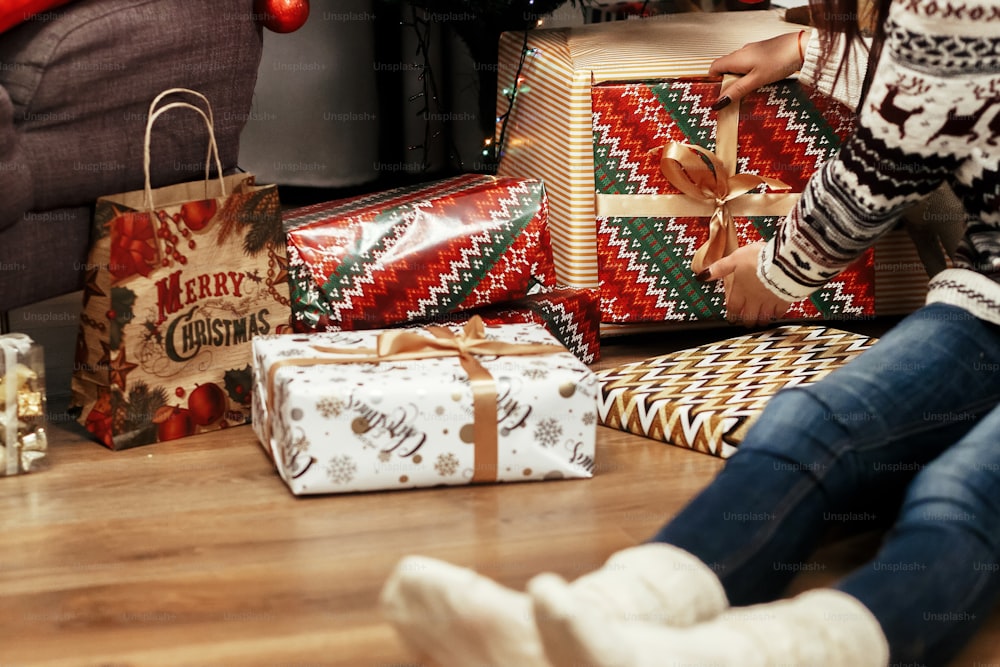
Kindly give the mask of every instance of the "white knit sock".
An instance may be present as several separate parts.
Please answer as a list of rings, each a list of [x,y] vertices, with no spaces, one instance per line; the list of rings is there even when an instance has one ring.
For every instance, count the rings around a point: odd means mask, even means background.
[[[577,604],[575,594],[565,582],[553,575],[542,575],[529,582],[529,592],[533,599],[536,625],[551,667],[670,667],[676,665],[734,667],[886,667],[889,656],[887,643],[876,619],[858,600],[844,593],[828,589],[809,591],[789,600],[728,610],[709,621],[684,628],[677,628],[643,622],[630,623],[609,619]]]
[[[473,571],[426,557],[413,556],[402,559],[387,581],[381,596],[382,611],[410,647],[435,659],[442,667],[549,667],[534,622],[532,602],[527,594],[508,589]],[[615,553],[604,566],[567,586],[576,606],[588,608],[596,617],[679,625],[695,623],[718,615],[728,604],[720,582],[711,570],[692,555],[668,544],[650,543]]]
[[[534,624],[531,601],[527,595],[508,589],[470,570],[425,557],[409,556],[400,561],[383,588],[380,601],[383,614],[395,627],[398,634],[411,649],[434,660],[434,664],[447,667],[548,667]]]

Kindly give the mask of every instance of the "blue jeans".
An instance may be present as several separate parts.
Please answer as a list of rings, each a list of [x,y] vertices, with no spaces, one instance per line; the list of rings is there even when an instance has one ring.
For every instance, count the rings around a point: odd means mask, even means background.
[[[813,385],[780,391],[769,403],[737,451],[716,478],[653,538],[696,554],[718,574],[733,605],[745,605],[777,599],[794,576],[808,566],[809,558],[831,526],[870,522],[891,525],[877,556],[835,585],[859,600],[878,618],[889,644],[893,663],[945,666],[986,619],[1000,590],[1000,329],[952,306],[933,304],[904,319],[868,351]]]

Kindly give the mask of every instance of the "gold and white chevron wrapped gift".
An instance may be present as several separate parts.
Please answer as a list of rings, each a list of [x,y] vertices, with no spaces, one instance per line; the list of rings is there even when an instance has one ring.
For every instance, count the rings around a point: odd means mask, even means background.
[[[600,385],[598,415],[600,424],[727,459],[735,452],[749,427],[760,414],[768,400],[780,389],[813,383],[856,356],[875,342],[874,338],[822,326],[790,325],[728,339],[597,372]]]
[[[498,174],[544,179],[550,202],[549,223],[558,280],[574,288],[598,286],[591,88],[594,84],[612,81],[632,81],[706,75],[712,61],[750,42],[803,29],[799,24],[785,22],[778,11],[758,11],[739,14],[690,12],[657,16],[641,20],[611,22],[564,28],[505,33],[501,36],[498,70],[498,118],[509,112],[507,92],[516,84],[519,90],[507,119]],[[906,232],[894,232],[876,246],[876,313],[881,314],[907,313],[924,304],[927,276]],[[517,65],[526,50],[528,54],[520,70]]]

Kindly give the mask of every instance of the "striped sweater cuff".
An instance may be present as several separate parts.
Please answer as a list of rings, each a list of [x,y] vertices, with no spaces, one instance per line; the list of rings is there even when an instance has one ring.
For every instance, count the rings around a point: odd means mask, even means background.
[[[774,261],[774,239],[764,244],[760,253],[757,265],[757,276],[766,287],[774,294],[780,298],[792,302],[797,301],[810,295],[816,288],[803,286],[791,279]]]
[[[947,269],[935,275],[929,285],[927,303],[946,303],[963,309],[980,319],[1000,325],[1000,284],[985,275],[966,269]]]

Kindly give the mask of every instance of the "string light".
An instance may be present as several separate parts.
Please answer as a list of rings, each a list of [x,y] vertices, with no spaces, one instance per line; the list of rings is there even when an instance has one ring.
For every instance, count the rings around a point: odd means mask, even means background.
[[[424,117],[424,134],[422,143],[407,146],[407,150],[412,151],[422,149],[420,172],[426,172],[430,166],[429,152],[432,139],[440,136],[440,131],[431,132],[432,113],[431,103],[437,104],[439,98],[437,85],[433,69],[430,65],[430,23],[419,14],[416,7],[411,6],[411,14],[412,18],[411,22],[400,21],[401,25],[413,28],[417,39],[416,54],[422,57],[423,63],[417,66],[420,71],[418,78],[422,86],[422,91],[409,96],[408,101],[412,103],[420,98],[424,100],[423,106],[415,115]],[[447,132],[447,140],[449,144],[449,157],[458,161],[457,167],[460,171],[464,169],[452,132]],[[444,122],[451,122],[447,116]]]
[[[511,87],[502,88],[501,93],[507,104],[507,109],[496,117],[494,132],[495,140],[491,137],[483,142],[483,161],[477,164],[477,170],[495,173],[502,157],[507,123],[517,97],[528,92],[525,78],[521,76],[527,59],[538,55],[538,48],[528,48],[528,31],[543,24],[543,16],[562,5],[567,0],[546,0],[542,2],[529,0],[520,12],[524,33],[524,40],[520,57]],[[451,6],[447,3],[430,0],[411,0],[412,21],[401,20],[400,24],[414,29],[418,38],[417,54],[422,56],[423,64],[418,66],[421,71],[419,78],[423,85],[423,92],[410,96],[410,102],[424,99],[423,108],[416,113],[425,115],[424,142],[407,147],[411,150],[423,149],[421,171],[426,171],[429,167],[430,138],[438,136],[439,132],[431,133],[429,106],[438,101],[437,88],[429,54],[430,45],[428,23],[417,11],[418,6],[430,12],[440,6]],[[449,157],[458,162],[458,169],[463,170],[453,133],[446,132],[449,145]],[[488,12],[509,12],[517,8],[517,3],[508,0],[504,3],[494,3],[506,6],[504,10],[495,9],[492,2],[484,2]],[[588,7],[596,0],[568,0],[573,6]],[[469,7],[476,8],[477,2],[466,2]]]
[[[498,128],[496,132],[497,139],[487,138],[484,142],[483,156],[489,158],[489,170],[495,173],[503,156],[503,151],[507,127],[516,99],[528,90],[525,85],[526,77],[523,73],[527,64],[539,54],[539,48],[528,46],[529,33],[526,29],[524,33],[520,57],[514,74],[512,87],[503,88],[501,92],[507,102],[507,109],[495,118]]]

